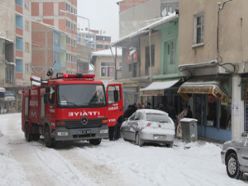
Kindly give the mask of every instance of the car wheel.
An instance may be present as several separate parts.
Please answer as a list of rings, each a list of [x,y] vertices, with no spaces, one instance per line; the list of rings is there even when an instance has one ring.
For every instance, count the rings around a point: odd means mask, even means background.
[[[139,147],[143,146],[143,142],[140,137],[140,135],[141,134],[137,133],[135,139],[136,146],[137,145],[141,146]]]
[[[101,143],[101,139],[91,139],[89,140],[90,144],[95,145],[99,145]]]
[[[50,147],[49,148],[54,146],[55,144],[55,143],[54,139],[52,139],[49,127],[47,127],[49,126],[45,127],[44,136],[44,140],[46,147]]]
[[[169,142],[171,143],[166,143],[166,146],[170,148],[172,148],[174,144],[173,142]]]
[[[241,175],[240,167],[237,157],[238,156],[234,153],[230,153],[227,158],[226,165],[226,170],[229,177],[239,179]]]
[[[33,140],[35,141],[39,141],[40,137],[40,134],[33,134]]]

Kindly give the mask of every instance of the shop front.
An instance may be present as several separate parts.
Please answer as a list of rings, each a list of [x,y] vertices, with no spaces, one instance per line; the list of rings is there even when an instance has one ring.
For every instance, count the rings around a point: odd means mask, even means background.
[[[140,89],[140,95],[141,95],[144,102],[150,102],[152,106],[152,108],[162,110],[168,113],[172,119],[176,121],[176,116],[182,109],[184,103],[183,102],[182,98],[177,93],[178,88],[181,83],[180,84],[180,79],[175,79],[173,80],[157,81],[153,82],[149,85],[146,87],[142,89]]]
[[[196,118],[198,121],[198,133],[199,137],[220,141],[225,141],[230,140],[232,136],[231,133],[231,100],[229,95],[230,89],[229,82],[228,78],[223,80],[207,81],[192,80],[185,82],[179,87],[178,92],[188,103],[192,107],[193,113],[193,118]]]

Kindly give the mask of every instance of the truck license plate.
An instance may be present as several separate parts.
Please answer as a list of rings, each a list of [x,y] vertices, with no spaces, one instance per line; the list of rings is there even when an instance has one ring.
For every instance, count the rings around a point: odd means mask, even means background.
[[[81,132],[83,133],[81,134],[88,134],[92,132],[89,130],[85,130]]]

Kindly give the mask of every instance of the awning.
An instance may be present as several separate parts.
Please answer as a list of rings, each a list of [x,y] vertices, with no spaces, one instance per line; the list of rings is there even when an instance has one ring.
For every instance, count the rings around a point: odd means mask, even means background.
[[[144,88],[140,89],[141,95],[144,96],[163,96],[164,94],[164,90],[167,89],[171,88],[172,87],[177,83],[179,82],[179,79],[177,79],[175,80],[166,81],[152,82],[151,84]]]
[[[186,82],[181,85],[178,90],[178,93],[183,95],[184,96],[186,94],[209,94],[214,96],[215,97],[220,99],[225,102],[228,102],[229,98],[228,97],[225,93],[220,87],[220,83],[217,81],[198,81],[194,82],[190,81],[192,82]]]

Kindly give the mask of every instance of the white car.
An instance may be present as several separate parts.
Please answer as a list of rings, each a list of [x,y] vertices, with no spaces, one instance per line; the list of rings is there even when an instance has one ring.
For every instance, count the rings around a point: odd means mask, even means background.
[[[248,133],[246,132],[245,131],[242,135],[242,137],[238,140],[229,141],[224,143],[223,146],[221,153],[222,162],[226,165],[226,170],[229,177],[238,179],[243,176],[241,175],[244,173],[248,173]]]
[[[149,109],[139,109],[129,117],[127,121],[123,122],[122,126],[121,127],[121,134],[125,141],[126,140],[134,141],[137,145],[142,146],[145,142],[149,142],[163,144],[167,145],[172,148],[174,142],[175,134],[175,125],[173,121],[168,115],[168,113],[159,110]]]

